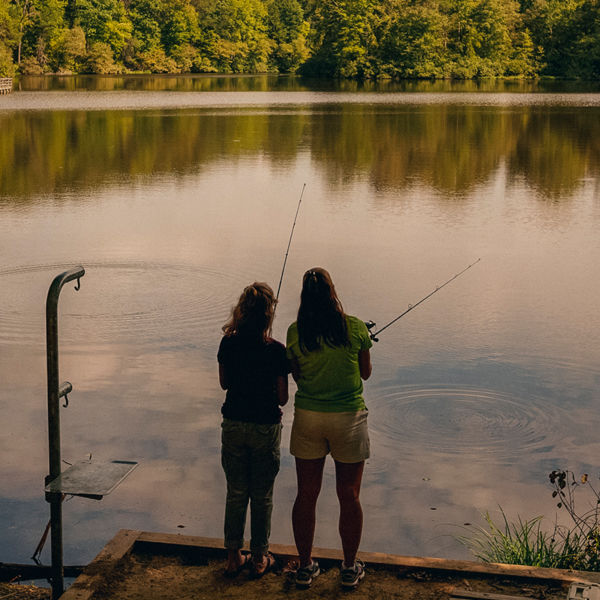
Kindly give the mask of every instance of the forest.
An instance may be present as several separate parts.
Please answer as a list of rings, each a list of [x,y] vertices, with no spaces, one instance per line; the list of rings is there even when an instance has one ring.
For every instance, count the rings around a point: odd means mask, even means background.
[[[365,79],[473,79],[506,77],[527,78],[549,77],[593,80],[600,78],[600,0],[0,0],[0,76],[89,73],[296,73],[314,77]]]

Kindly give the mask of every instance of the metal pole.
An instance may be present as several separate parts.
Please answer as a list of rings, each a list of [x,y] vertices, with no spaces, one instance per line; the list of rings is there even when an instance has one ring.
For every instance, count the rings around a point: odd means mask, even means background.
[[[49,474],[46,479],[46,485],[61,474],[61,455],[59,401],[60,396],[65,394],[67,386],[63,385],[59,391],[58,331],[58,301],[61,289],[65,283],[77,278],[78,282],[75,289],[79,290],[79,279],[86,273],[82,266],[63,273],[55,278],[49,288],[46,305],[47,376],[48,402],[49,469]],[[46,498],[50,504],[52,572],[51,579],[53,600],[58,600],[64,591],[64,578],[62,528],[62,493],[47,493]]]

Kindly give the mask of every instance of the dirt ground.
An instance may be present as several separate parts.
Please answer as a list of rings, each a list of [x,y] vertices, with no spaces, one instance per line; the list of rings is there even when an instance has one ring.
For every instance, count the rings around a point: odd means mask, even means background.
[[[487,577],[468,577],[443,574],[435,575],[428,571],[415,571],[409,572],[387,567],[367,567],[367,574],[356,590],[348,592],[341,590],[338,565],[325,564],[325,571],[316,579],[309,590],[297,590],[293,580],[293,564],[286,560],[259,580],[250,580],[245,570],[234,580],[223,577],[224,560],[211,560],[202,564],[183,556],[160,556],[135,553],[124,557],[112,574],[93,596],[94,600],[211,600],[217,598],[227,600],[262,600],[266,599],[307,600],[329,600],[347,596],[353,600],[444,600],[450,598],[453,591],[464,590],[510,595],[519,595],[541,600],[565,600],[567,585],[509,580]]]
[[[321,559],[322,572],[308,590],[297,589],[294,582],[295,562],[287,556],[280,556],[275,568],[259,580],[250,580],[245,570],[236,579],[226,579],[223,574],[225,563],[223,559],[208,558],[198,553],[177,551],[160,554],[139,549],[126,555],[110,568],[102,571],[102,582],[93,595],[93,600],[260,600],[332,600],[346,597],[351,600],[449,600],[454,594],[459,595],[460,591],[479,592],[540,600],[564,600],[567,596],[568,584],[516,578],[416,569],[409,570],[400,567],[367,565],[366,575],[357,589],[349,592],[341,589],[337,562]],[[0,584],[0,600],[48,600],[51,595],[49,589],[25,584]]]
[[[50,598],[51,594],[49,589],[44,588],[29,584],[19,584],[1,583],[0,581],[0,600],[45,600]]]

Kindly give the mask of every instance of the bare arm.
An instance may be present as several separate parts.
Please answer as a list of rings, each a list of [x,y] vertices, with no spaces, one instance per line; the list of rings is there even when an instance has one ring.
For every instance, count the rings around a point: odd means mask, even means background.
[[[367,348],[367,350],[360,350],[358,355],[359,369],[360,375],[363,380],[367,380],[370,376],[372,372],[372,368],[370,356],[370,352]]]
[[[299,365],[297,359],[293,358],[290,361],[291,366],[291,370],[292,376],[295,382],[299,381],[300,375],[300,370]]]
[[[229,386],[229,382],[228,382],[226,374],[226,370],[223,364],[219,363],[219,381],[220,385],[223,390],[227,390]]]
[[[277,400],[280,406],[284,406],[288,401],[288,379],[287,375],[283,376],[277,376],[276,386]]]

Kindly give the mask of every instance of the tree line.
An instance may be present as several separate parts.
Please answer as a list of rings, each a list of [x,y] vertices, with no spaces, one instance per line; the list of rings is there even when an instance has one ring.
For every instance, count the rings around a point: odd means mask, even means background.
[[[323,77],[367,79],[418,79],[512,77],[600,78],[600,0],[0,0],[0,76],[52,73],[255,73],[259,72],[292,73]]]

